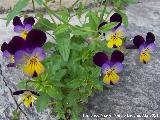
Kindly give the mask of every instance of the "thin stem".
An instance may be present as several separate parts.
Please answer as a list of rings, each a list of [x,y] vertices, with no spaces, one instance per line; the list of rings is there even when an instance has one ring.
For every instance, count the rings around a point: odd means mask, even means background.
[[[108,2],[108,0],[107,0],[103,10],[101,15],[100,18],[101,23],[102,22],[104,14],[105,14],[107,8]]]
[[[17,107],[25,116],[27,120],[29,120],[28,116],[27,115],[21,108],[16,100],[16,99],[13,95],[12,89],[8,86],[8,84],[5,79],[5,78],[4,74],[3,76],[2,67],[0,63],[0,75],[2,76],[2,80],[7,88],[8,88],[12,98],[13,98],[14,101]]]
[[[52,10],[46,5],[48,4],[43,3],[44,7],[51,13],[59,20],[63,22],[65,24],[71,27],[85,32],[89,32],[96,33],[98,31],[89,30],[83,29],[79,27],[75,26],[72,25],[67,22],[60,17]]]
[[[33,10],[34,12],[35,10],[35,4],[34,0],[32,0]]]

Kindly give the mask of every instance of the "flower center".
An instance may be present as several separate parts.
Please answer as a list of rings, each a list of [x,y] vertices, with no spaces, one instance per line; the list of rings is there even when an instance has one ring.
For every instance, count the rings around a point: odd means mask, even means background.
[[[24,39],[26,39],[28,32],[29,31],[24,31],[21,33],[21,37]]]

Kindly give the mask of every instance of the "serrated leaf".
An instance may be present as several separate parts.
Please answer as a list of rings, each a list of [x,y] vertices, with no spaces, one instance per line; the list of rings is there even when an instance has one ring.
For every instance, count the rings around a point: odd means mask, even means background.
[[[100,28],[100,31],[105,33],[106,32],[110,30],[119,24],[118,22],[111,22],[106,24]]]
[[[59,14],[61,18],[67,22],[69,21],[70,13],[69,14],[68,9],[64,8],[66,9],[62,9],[64,10],[58,12],[58,16]]]
[[[7,17],[7,21],[6,25],[8,25],[13,18],[21,12],[21,10],[27,6],[29,2],[29,0],[19,0],[12,10],[8,13]]]
[[[38,112],[43,112],[45,108],[46,108],[48,103],[49,103],[50,99],[49,95],[48,95],[45,93],[41,93],[39,97],[37,99],[36,103],[36,107]]]
[[[57,48],[61,55],[64,61],[67,62],[69,58],[70,52],[70,41],[71,43],[70,36],[70,32],[67,28],[67,31],[65,31],[61,30],[56,32],[55,35],[57,46]]]
[[[42,5],[43,4],[43,0],[34,0],[40,5]]]

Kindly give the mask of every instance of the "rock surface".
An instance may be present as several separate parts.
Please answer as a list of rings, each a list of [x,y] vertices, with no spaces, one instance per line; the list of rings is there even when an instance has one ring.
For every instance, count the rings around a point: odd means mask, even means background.
[[[121,74],[121,78],[118,84],[114,86],[106,86],[105,91],[96,93],[93,97],[91,97],[86,111],[81,115],[82,120],[156,120],[160,119],[160,91],[159,93],[160,87],[160,68],[159,51],[160,49],[158,48],[156,52],[153,53],[152,57],[152,61],[144,65],[139,63],[138,52],[137,50],[131,53],[129,57],[126,58],[125,67],[125,71]],[[145,36],[147,32],[151,31],[151,32],[155,33],[156,37],[157,46],[160,47],[160,42],[159,44],[160,38],[160,0],[141,0],[141,3],[127,7],[127,11],[129,19],[129,29],[128,34],[133,37],[138,34]]]
[[[121,73],[121,79],[119,83],[114,86],[107,86],[103,92],[98,92],[92,97],[90,99],[85,112],[81,114],[81,119],[84,120],[118,120],[141,120],[148,119],[146,120],[160,119],[153,115],[154,114],[160,116],[160,101],[159,103],[160,95],[160,71],[159,64],[160,66],[159,57],[159,48],[158,48],[157,52],[153,53],[152,60],[147,64],[143,65],[139,63],[138,53],[136,50],[130,54],[126,60],[125,65],[125,69],[123,73]],[[160,0],[141,0],[141,3],[133,5],[127,7],[127,11],[129,18],[129,30],[128,34],[133,37],[138,34],[145,36],[147,32],[151,31],[156,34],[156,40],[159,47],[160,47],[160,43],[158,42],[160,38],[160,6]],[[16,107],[13,100],[8,89],[2,80],[0,80],[0,120],[11,120],[11,111]],[[2,67],[3,73],[7,80],[8,84],[14,92],[15,88],[14,83],[16,83],[24,77],[20,70],[9,68],[5,68],[5,63],[0,54],[0,63],[2,63]],[[27,110],[23,108],[31,120],[54,120],[55,118],[50,114],[50,110],[47,109],[44,113],[37,113],[34,108]],[[12,30],[13,30],[12,26],[6,27],[5,25],[5,21],[0,20],[0,32],[1,38],[0,45],[4,41],[9,41],[12,36],[15,35]],[[152,115],[145,118],[142,118],[142,115]],[[21,120],[25,120],[24,114],[22,115]],[[77,22],[73,19],[74,23]],[[2,18],[5,15],[1,15]],[[129,117],[130,114],[133,117]]]

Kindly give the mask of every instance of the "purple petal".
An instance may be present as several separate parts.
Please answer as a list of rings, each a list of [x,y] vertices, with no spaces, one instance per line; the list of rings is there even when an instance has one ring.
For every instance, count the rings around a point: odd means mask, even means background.
[[[22,33],[24,31],[24,27],[19,25],[16,25],[14,28],[14,32],[18,33]]]
[[[20,17],[16,16],[15,18],[14,16],[13,23],[14,26],[20,25],[18,26],[23,26],[22,21],[21,23]]]
[[[146,46],[147,45],[143,44],[141,45],[140,45],[139,49],[139,53],[141,53],[143,49],[144,50]]]
[[[1,51],[3,52],[8,49],[8,44],[5,42],[4,42],[1,47]]]
[[[26,24],[24,29],[26,30],[24,31],[28,31],[28,32],[32,30],[32,26],[30,24]]]
[[[103,52],[100,52],[96,53],[93,57],[93,63],[100,67],[107,61],[108,61],[108,56]]]
[[[139,45],[142,45],[145,41],[143,37],[139,35],[138,35],[134,37],[133,41],[134,45],[138,48],[141,46]]]
[[[28,24],[32,26],[35,22],[35,21],[33,17],[28,17],[24,19],[23,23],[24,25]]]
[[[120,25],[116,30],[115,32],[120,31],[123,33],[126,33],[126,28],[122,25]]]
[[[25,40],[18,36],[13,37],[12,39],[8,44],[8,52],[13,55],[19,50],[22,50],[26,48],[26,44]]]
[[[16,52],[14,56],[15,63],[18,64],[23,64],[27,63],[28,59],[29,61],[30,55],[28,53],[22,50],[20,50]]]
[[[28,90],[20,90],[18,91],[13,92],[13,95],[18,95],[22,94],[26,91]]]
[[[110,18],[110,22],[119,22],[119,24],[115,27],[113,28],[116,29],[120,26],[122,22],[122,18],[120,14],[116,13],[114,13]]]
[[[43,61],[46,57],[46,54],[42,48],[38,47],[36,48],[35,48],[32,54],[32,56],[36,56],[37,57],[39,61]]]
[[[124,68],[122,63],[118,62],[114,64],[112,68],[112,70],[113,68],[116,73],[120,73]]]
[[[112,53],[111,58],[111,60],[113,63],[118,62],[123,62],[124,58],[124,54],[120,51],[116,50]]]
[[[107,63],[109,62],[107,62],[103,64],[102,67],[102,73],[105,74],[106,74],[106,71],[111,68],[109,64]]]
[[[6,49],[3,53],[3,57],[8,58],[6,59],[10,59],[11,55]]]
[[[153,43],[151,43],[145,48],[149,50],[149,52],[152,52],[156,50],[156,45]]]
[[[28,34],[26,38],[27,46],[29,49],[33,49],[37,47],[42,47],[46,41],[47,38],[45,33],[43,31],[36,29],[32,29]]]
[[[149,32],[148,32],[146,37],[146,41],[145,44],[147,44],[147,45],[151,43],[154,43],[155,39],[155,37],[153,33]]]

